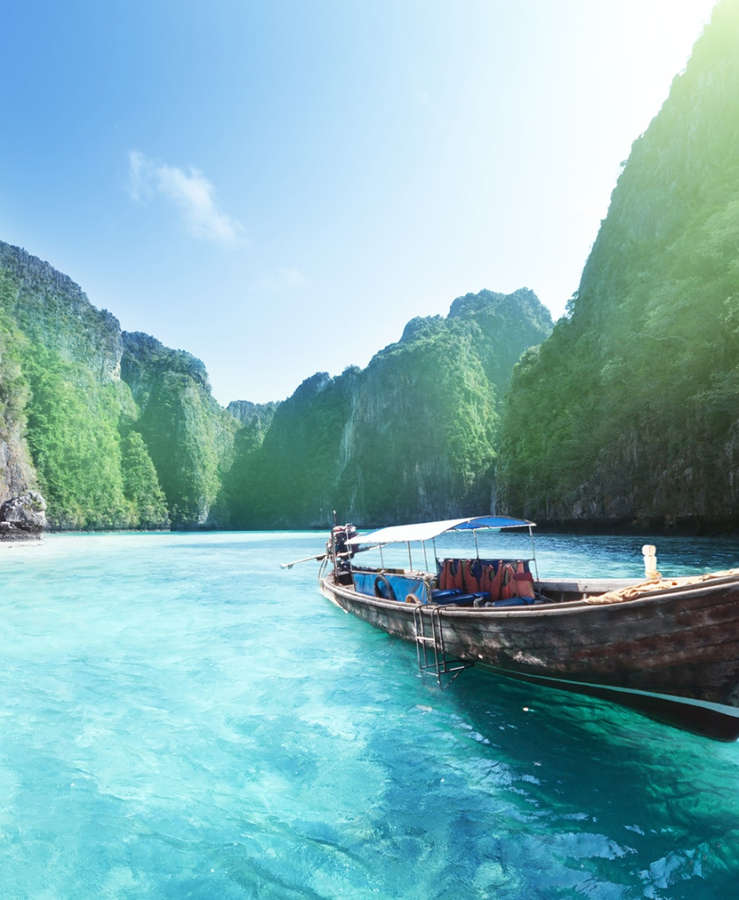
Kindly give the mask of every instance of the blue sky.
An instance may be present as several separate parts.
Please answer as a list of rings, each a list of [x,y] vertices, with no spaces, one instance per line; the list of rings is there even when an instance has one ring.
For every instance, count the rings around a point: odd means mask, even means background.
[[[484,2],[186,2],[11,2],[4,7],[0,43],[3,107],[0,135],[0,237],[46,259],[81,284],[94,304],[112,310],[127,330],[142,330],[205,361],[217,399],[281,400],[315,370],[337,373],[350,364],[365,365],[375,351],[399,337],[405,321],[416,315],[445,313],[454,296],[484,288],[508,292],[528,285],[558,317],[574,289],[631,142],[649,125],[710,15],[712,0],[488,0]]]

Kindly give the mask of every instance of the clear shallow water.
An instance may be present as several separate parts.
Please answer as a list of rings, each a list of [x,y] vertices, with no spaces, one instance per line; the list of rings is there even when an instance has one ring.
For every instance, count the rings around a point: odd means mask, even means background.
[[[282,571],[279,562],[322,550],[322,534],[219,534],[51,536],[40,546],[0,546],[0,651],[0,897],[240,898],[245,897],[473,897],[722,898],[735,896],[739,862],[739,744],[720,744],[677,731],[607,703],[469,671],[444,693],[417,674],[414,648],[345,615],[315,592],[315,564]],[[543,574],[640,575],[642,538],[539,537],[536,550]],[[739,564],[738,542],[658,538],[659,567],[667,575]],[[525,548],[526,540],[509,534],[507,546]]]

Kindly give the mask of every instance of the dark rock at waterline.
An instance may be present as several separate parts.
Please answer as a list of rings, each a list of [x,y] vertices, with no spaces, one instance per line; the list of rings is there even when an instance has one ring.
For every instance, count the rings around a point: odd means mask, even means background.
[[[0,540],[26,540],[40,537],[41,533],[46,527],[46,503],[42,495],[36,491],[29,491],[6,501],[0,506]]]

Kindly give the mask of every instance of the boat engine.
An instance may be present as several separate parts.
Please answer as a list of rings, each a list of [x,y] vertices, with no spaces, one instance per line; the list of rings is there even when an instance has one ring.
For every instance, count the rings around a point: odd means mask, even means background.
[[[352,584],[351,559],[356,552],[353,546],[348,545],[348,541],[356,536],[357,532],[356,526],[349,524],[334,526],[331,533],[330,544],[330,554],[334,564],[334,574],[336,582],[340,584]]]

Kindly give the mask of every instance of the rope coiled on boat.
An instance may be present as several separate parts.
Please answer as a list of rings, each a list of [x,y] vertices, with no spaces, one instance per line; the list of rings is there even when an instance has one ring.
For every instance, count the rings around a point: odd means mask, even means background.
[[[639,584],[607,592],[603,594],[584,598],[584,602],[592,604],[604,604],[624,602],[632,600],[655,593],[702,584],[714,580],[735,577],[739,577],[739,568],[693,576],[687,576],[668,579],[664,578],[654,581],[646,581]]]

